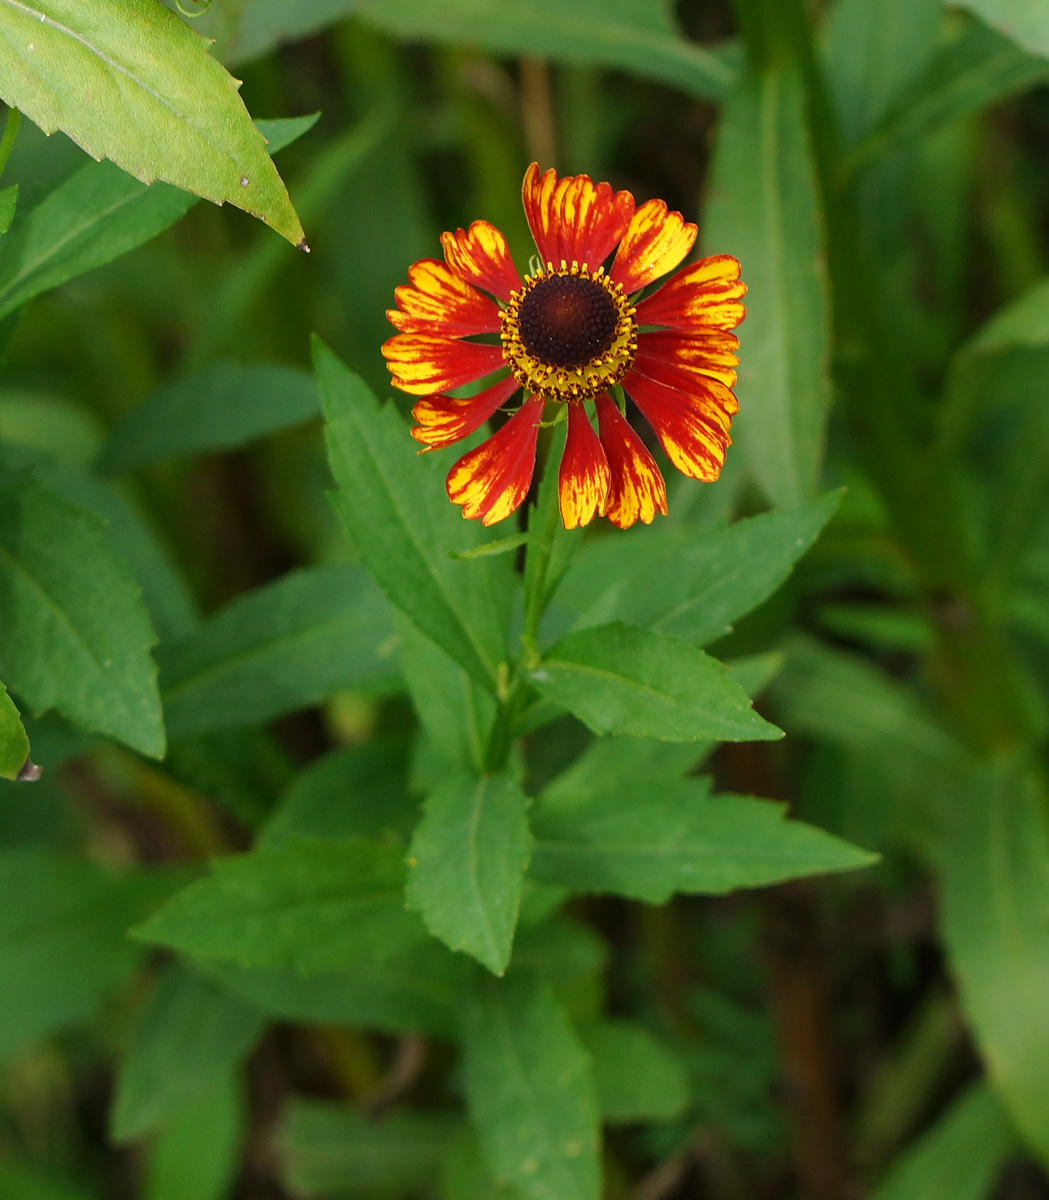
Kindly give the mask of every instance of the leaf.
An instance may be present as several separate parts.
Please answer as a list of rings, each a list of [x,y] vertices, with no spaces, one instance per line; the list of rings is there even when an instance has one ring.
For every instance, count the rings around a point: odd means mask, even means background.
[[[582,1040],[593,1057],[593,1069],[604,1120],[611,1124],[627,1124],[643,1121],[667,1121],[681,1115],[689,1100],[688,1079],[679,1059],[670,1047],[639,1023],[623,1020],[604,1020],[581,1029]]]
[[[160,179],[219,204],[227,201],[263,220],[295,245],[303,243],[303,233],[284,185],[266,153],[265,140],[253,124],[237,93],[238,84],[207,52],[207,43],[175,15],[153,0],[124,0],[118,7],[104,0],[4,0],[0,5],[0,99],[21,110],[48,133],[60,128],[96,159],[107,158],[146,184]]]
[[[166,719],[171,736],[261,722],[313,704],[344,688],[386,687],[397,674],[391,655],[396,644],[388,606],[365,572],[354,566],[329,566],[294,571],[273,583],[236,599],[184,640],[162,648],[160,658]]]
[[[125,929],[171,889],[171,878],[165,874],[129,873],[114,876],[91,864],[47,852],[27,849],[0,851],[0,893],[6,898],[0,912],[0,1060],[6,1061],[39,1038],[90,1019],[103,1000],[127,979],[142,958],[141,950],[125,937]]]
[[[720,98],[733,81],[734,71],[721,57],[680,37],[672,27],[669,4],[647,0],[526,0],[508,7],[497,0],[444,0],[439,10],[426,0],[314,0],[291,7],[276,0],[253,0],[248,4],[231,58],[237,62],[262,55],[281,38],[301,36],[351,12],[386,32],[415,41],[431,38],[447,44],[472,46],[502,55],[531,54],[562,61],[618,68],[677,87],[702,98]]]
[[[443,479],[446,459],[438,453],[419,458],[407,428],[391,404],[381,408],[365,384],[346,369],[318,338],[314,341],[314,358],[327,421],[328,454],[338,487],[332,501],[341,520],[379,586],[407,617],[475,679],[492,689],[505,653],[509,561],[489,558],[466,562],[451,560],[448,552],[475,547],[488,536],[481,523],[464,521],[459,510],[447,500]]]
[[[18,185],[13,185],[0,190],[0,236],[7,234],[15,215],[18,198]]]
[[[228,1074],[207,1091],[197,1096],[176,1113],[150,1146],[143,1200],[183,1200],[191,1196],[196,1200],[222,1200],[229,1195],[237,1176],[245,1116],[237,1079]]]
[[[990,1196],[1001,1171],[1016,1151],[1016,1138],[1004,1109],[988,1083],[981,1081],[970,1086],[920,1139],[895,1162],[887,1177],[872,1193],[872,1200],[985,1200]]]
[[[258,363],[246,366],[230,361],[223,361],[165,384],[130,412],[113,430],[97,466],[105,474],[121,474],[163,459],[236,448],[266,434],[292,426],[320,415],[320,403],[314,379],[305,371],[275,364]]]
[[[0,778],[12,780],[16,779],[29,761],[30,745],[18,710],[10,698],[4,685],[0,681]]]
[[[260,1010],[227,990],[176,962],[166,968],[141,1015],[118,1079],[116,1102],[111,1118],[111,1136],[118,1141],[130,1141],[165,1124],[183,1106],[220,1084],[251,1048],[264,1030],[265,1019]]]
[[[18,474],[0,479],[0,674],[38,716],[53,708],[82,728],[109,735],[150,756],[162,757],[165,743],[154,664],[148,652],[155,639],[138,585],[126,565],[107,544],[104,527],[98,517],[74,507],[32,475]]]
[[[489,1174],[473,1131],[467,1128],[462,1130],[450,1143],[442,1166],[440,1200],[514,1200],[515,1193],[496,1184]]]
[[[620,620],[703,646],[731,631],[731,622],[751,611],[778,589],[790,574],[795,562],[807,552],[841,501],[839,490],[785,512],[772,512],[686,539],[632,573],[620,575],[576,622],[576,629]],[[577,569],[586,575],[586,555],[584,550]]]
[[[1049,57],[1049,14],[1040,0],[955,0],[958,5],[975,13],[1033,54]]]
[[[1049,991],[1049,836],[1046,792],[1037,768],[1020,756],[989,761],[973,771],[966,783],[950,788],[949,811],[944,824],[941,906],[944,932],[951,967],[960,987],[962,1005],[998,1093],[1031,1150],[1049,1164],[1049,1032],[1045,998]]]
[[[229,962],[248,967],[286,967],[304,974],[336,970],[353,964],[392,956],[425,939],[423,926],[403,908],[404,867],[400,850],[361,841],[301,841],[214,861],[211,875],[190,885],[132,932],[139,940],[161,944],[206,959]]]
[[[823,457],[824,429],[831,398],[829,370],[829,317],[823,224],[806,124],[804,87],[798,66],[785,62],[746,78],[726,99],[717,141],[704,241],[710,252],[729,252],[740,259],[747,284],[747,319],[740,330],[739,411],[733,431],[760,486],[775,506],[788,509],[811,497],[817,486]]]
[[[597,1200],[601,1192],[598,1101],[588,1055],[549,987],[530,974],[515,974],[503,980],[476,977],[462,1006],[464,1074],[467,1103],[489,1169],[497,1183],[511,1185],[528,1200]]]
[[[877,857],[799,821],[788,820],[784,804],[731,794],[710,795],[710,781],[706,780],[662,781],[657,788],[635,783],[564,808],[538,803],[532,823],[536,840],[530,874],[537,879],[566,885],[580,892],[615,893],[658,904],[676,893],[715,895],[821,873],[854,869],[872,864]]]
[[[542,695],[572,712],[597,733],[622,733],[683,743],[708,738],[735,741],[776,739],[783,734],[755,713],[741,687],[726,676],[725,666],[702,651],[676,639],[615,623],[569,634],[552,647],[539,666],[528,673],[528,678]]]
[[[844,176],[919,138],[938,131],[1049,78],[1049,64],[1044,60],[1024,53],[1009,39],[1001,36],[975,20],[958,36],[944,46],[904,91],[881,121],[847,155],[841,167]]]
[[[396,1112],[380,1119],[370,1119],[332,1102],[298,1100],[291,1106],[282,1144],[286,1179],[296,1194],[327,1195],[376,1184],[399,1189],[429,1185],[437,1171],[448,1143],[462,1124],[452,1115]]]
[[[198,199],[166,183],[146,186],[109,163],[94,163],[84,166],[42,200],[0,244],[0,318],[18,309],[33,297],[100,266],[138,247],[175,223]],[[315,118],[259,122],[271,140],[271,152],[303,133]]]
[[[93,1200],[92,1194],[49,1169],[21,1164],[10,1160],[0,1163],[0,1200]]]
[[[494,973],[502,974],[508,963],[532,841],[525,812],[530,802],[511,773],[505,771],[495,776],[458,775],[451,778],[425,802],[423,818],[416,830],[409,852],[408,904],[420,911],[429,930],[454,950],[466,951]]]
[[[466,961],[430,938],[407,952],[378,962],[362,961],[343,971],[319,973],[304,977],[286,969],[253,969],[208,965],[208,970],[229,987],[274,1018],[314,1024],[350,1026],[397,1034],[421,1031],[452,1041],[456,1031],[456,994]]]

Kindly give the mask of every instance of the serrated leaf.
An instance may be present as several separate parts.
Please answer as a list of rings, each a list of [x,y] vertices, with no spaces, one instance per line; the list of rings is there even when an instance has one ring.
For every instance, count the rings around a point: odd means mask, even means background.
[[[679,1116],[689,1102],[688,1079],[680,1059],[668,1045],[639,1023],[625,1020],[603,1020],[581,1028],[580,1035],[593,1060],[593,1069],[603,1118],[609,1124],[624,1124],[643,1121],[667,1121]]]
[[[984,763],[960,785],[951,786],[944,826],[942,908],[944,930],[952,971],[959,982],[962,1004],[997,1091],[1030,1149],[1049,1164],[1049,1031],[1045,998],[1049,991],[1049,836],[1046,791],[1037,766],[1018,755]]]
[[[314,358],[326,416],[329,459],[338,487],[332,503],[376,581],[395,605],[423,632],[475,678],[492,689],[505,654],[509,562],[501,557],[462,562],[449,558],[449,551],[472,549],[488,536],[481,523],[464,521],[458,509],[448,501],[444,487],[445,459],[439,455],[418,456],[407,427],[391,404],[381,408],[370,390],[315,338]]]
[[[747,287],[747,318],[740,330],[739,413],[732,430],[762,490],[777,507],[790,508],[810,498],[817,487],[823,454],[825,421],[830,405],[828,285],[824,257],[824,229],[807,126],[805,90],[799,66],[787,61],[748,76],[726,99],[717,140],[704,241],[710,252],[730,252],[741,260]]]
[[[9,696],[4,685],[0,680],[0,778],[12,780],[16,779],[29,759],[30,744],[17,708]]]
[[[727,676],[725,666],[688,643],[618,623],[571,633],[554,645],[527,677],[542,695],[576,715],[596,733],[626,733],[634,736],[686,742],[712,738],[731,741],[774,740],[783,734],[755,713],[741,687]]]
[[[282,1143],[286,1177],[296,1194],[325,1195],[373,1185],[403,1189],[427,1185],[433,1180],[449,1141],[461,1127],[461,1120],[447,1114],[418,1114],[401,1111],[374,1120],[330,1102],[299,1100],[292,1105]]]
[[[505,771],[495,776],[456,775],[425,801],[423,818],[416,830],[409,851],[408,903],[421,912],[430,931],[451,948],[469,953],[494,973],[501,974],[508,965],[531,843],[526,813],[530,802],[511,773]]]
[[[264,1013],[235,994],[176,962],[166,968],[140,1017],[127,1054],[120,1071],[114,1110],[111,1119],[111,1134],[118,1142],[134,1139],[161,1126],[187,1102],[219,1083],[250,1049],[265,1028]]]
[[[299,841],[214,861],[211,876],[193,883],[132,932],[139,940],[165,945],[202,958],[233,963],[247,967],[285,967],[307,974],[340,969],[354,963],[388,958],[427,938],[420,919],[403,909],[404,865],[400,849],[361,841]]]
[[[110,549],[102,522],[90,512],[74,507],[32,475],[20,473],[0,480],[0,674],[38,716],[53,708],[82,728],[109,735],[148,755],[162,757],[165,743],[154,664],[148,651],[156,640],[137,584],[125,563]]]
[[[464,1069],[467,1103],[489,1169],[496,1182],[510,1185],[528,1200],[597,1200],[601,1190],[598,1101],[588,1054],[548,986],[531,974],[514,974],[503,980],[477,977],[465,996],[462,1008]]]
[[[344,688],[387,687],[396,676],[394,631],[387,603],[364,571],[355,565],[303,569],[233,601],[184,640],[161,648],[161,680],[167,725],[172,736],[262,722],[315,703]]]
[[[320,415],[320,402],[315,381],[306,371],[276,364],[260,363],[245,365],[222,360],[198,371],[171,381],[145,399],[115,427],[98,462],[98,469],[105,474],[123,474],[162,459],[237,448],[266,434],[304,422]]]
[[[146,242],[176,222],[197,201],[197,197],[161,182],[147,187],[108,162],[85,165],[36,205],[0,244],[0,317],[11,313],[37,295],[115,259]],[[259,122],[271,139],[271,153],[304,132],[315,118]]]
[[[102,0],[5,0],[0,5],[0,99],[21,110],[48,133],[60,128],[96,159],[107,158],[145,184],[160,179],[219,204],[227,201],[265,221],[295,245],[303,243],[303,232],[284,185],[266,153],[265,140],[253,124],[237,92],[238,84],[207,51],[207,42],[155,0],[124,0],[118,5]]]
[[[567,807],[538,804],[532,822],[536,840],[530,874],[536,878],[586,892],[610,892],[660,904],[676,893],[719,895],[740,888],[756,887],[813,874],[854,869],[872,864],[877,857],[807,824],[786,819],[786,807],[780,803],[731,794],[711,795],[709,780],[662,781],[657,789],[636,783]]]
[[[783,584],[797,561],[808,551],[840,502],[842,492],[836,491],[785,512],[771,512],[673,544],[661,556],[645,561],[630,574],[620,575],[576,622],[576,629],[616,621],[648,628],[703,646],[730,631],[731,623],[755,608]],[[587,557],[584,551],[575,569],[587,575]]]

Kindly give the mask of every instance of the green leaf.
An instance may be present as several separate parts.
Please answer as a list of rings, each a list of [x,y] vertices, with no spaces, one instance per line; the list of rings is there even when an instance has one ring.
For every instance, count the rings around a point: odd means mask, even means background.
[[[646,561],[632,573],[623,572],[576,622],[576,629],[617,621],[649,628],[702,646],[731,631],[731,623],[758,606],[788,578],[795,562],[807,552],[839,504],[842,492],[836,491],[791,510],[764,514],[678,542],[654,560]],[[577,569],[586,577],[588,556],[582,552]]]
[[[1040,0],[955,0],[959,5],[972,11],[1033,54],[1049,57],[1049,13]]]
[[[184,1200],[191,1196],[196,1200],[226,1200],[237,1177],[245,1120],[244,1107],[237,1079],[228,1073],[220,1081],[185,1105],[174,1115],[150,1146],[143,1200]]]
[[[88,1020],[104,999],[126,980],[141,960],[141,950],[127,939],[124,930],[172,888],[170,876],[135,873],[112,875],[92,864],[34,850],[7,850],[0,853],[0,893],[6,898],[0,912],[0,1060],[6,1061],[33,1042],[57,1030]]]
[[[18,184],[0,190],[0,236],[7,234],[15,215],[18,198]]]
[[[204,958],[251,967],[285,967],[307,974],[339,969],[355,963],[392,956],[426,938],[421,922],[403,907],[404,866],[399,849],[358,841],[301,841],[214,861],[211,875],[190,885],[132,932],[141,940],[164,945]]]
[[[829,368],[829,317],[823,224],[807,131],[804,87],[798,66],[786,62],[746,78],[727,98],[717,140],[704,240],[709,252],[731,253],[740,259],[747,284],[747,319],[740,331],[740,364],[737,392],[741,408],[732,430],[761,488],[776,507],[789,508],[811,497],[817,486],[823,457],[825,422],[831,399]]]
[[[207,43],[178,18],[153,0],[124,0],[119,6],[100,0],[5,0],[0,6],[0,99],[21,110],[48,133],[60,128],[96,159],[107,158],[146,184],[160,179],[219,204],[227,201],[262,219],[295,245],[303,243],[302,230],[285,188],[267,154],[265,140],[253,124],[237,93],[238,84],[207,52]]]
[[[1049,78],[1049,65],[1045,60],[1024,53],[1009,39],[1001,36],[975,20],[935,55],[926,68],[902,93],[883,119],[847,155],[842,168],[845,175],[918,138],[938,131]]]
[[[441,1178],[440,1200],[515,1200],[516,1193],[495,1183],[488,1171],[475,1135],[470,1128],[462,1130],[451,1142],[443,1163]]]
[[[230,55],[235,62],[265,54],[279,39],[303,36],[351,12],[389,33],[415,41],[426,39],[475,47],[504,55],[532,54],[560,61],[616,67],[678,87],[701,98],[719,98],[733,82],[734,70],[720,56],[681,37],[674,28],[666,0],[525,0],[509,7],[494,0],[444,0],[439,9],[425,0],[309,0],[290,7],[279,0],[251,0],[245,11],[239,36]]]
[[[0,480],[0,674],[37,715],[54,708],[80,727],[114,737],[146,755],[162,757],[165,745],[155,667],[148,650],[156,640],[137,584],[126,565],[107,544],[104,526],[96,516],[74,507],[32,475],[20,474]]]
[[[988,1084],[981,1081],[970,1086],[894,1165],[888,1175],[872,1193],[872,1200],[987,1200],[1002,1170],[1016,1150],[1016,1137],[1003,1107]]]
[[[4,685],[0,680],[0,778],[12,780],[17,778],[29,761],[30,745],[17,708],[9,696]]]
[[[732,741],[774,740],[783,734],[755,713],[741,687],[727,677],[725,666],[698,649],[676,639],[617,623],[569,634],[552,647],[538,667],[528,673],[528,678],[542,695],[572,712],[597,733],[622,733],[671,741],[689,742],[709,738]]]
[[[327,1195],[376,1184],[401,1189],[428,1185],[436,1174],[449,1140],[462,1124],[457,1118],[441,1114],[417,1114],[401,1111],[373,1120],[331,1102],[298,1100],[292,1105],[284,1134],[283,1154],[287,1181],[296,1194]]]
[[[92,1194],[78,1185],[45,1168],[30,1166],[11,1161],[0,1162],[0,1200],[93,1200]]]
[[[317,338],[313,352],[326,415],[329,459],[339,489],[332,498],[339,516],[378,584],[409,619],[478,681],[492,689],[505,656],[509,561],[498,557],[459,563],[449,557],[449,551],[473,548],[489,536],[481,523],[464,521],[459,510],[447,500],[444,484],[446,457],[436,454],[418,457],[407,427],[391,404],[381,408],[365,384],[347,370]]]
[[[171,736],[261,722],[316,703],[343,688],[385,687],[397,676],[392,654],[396,644],[387,603],[363,570],[353,566],[331,566],[299,570],[233,601],[183,641],[163,647],[160,658],[166,719]]]
[[[689,1100],[688,1080],[679,1058],[670,1047],[639,1023],[623,1020],[604,1020],[581,1029],[582,1040],[593,1057],[593,1067],[603,1118],[609,1124],[626,1124],[643,1121],[667,1121],[681,1115]]]
[[[345,971],[319,973],[304,977],[290,970],[237,968],[226,965],[207,967],[221,982],[276,1019],[327,1025],[341,1025],[398,1034],[421,1031],[451,1041],[456,1033],[456,994],[466,961],[429,938],[408,952],[376,962],[362,961]]]
[[[944,827],[941,910],[952,972],[959,983],[963,1007],[998,1093],[1031,1150],[1049,1164],[1049,1034],[1045,998],[1049,991],[1049,842],[1046,791],[1037,768],[1019,756],[989,762],[973,772],[965,784],[951,788]]]
[[[409,852],[410,873],[406,895],[409,904],[420,911],[430,932],[454,949],[471,954],[492,972],[502,974],[509,961],[531,842],[526,813],[530,802],[511,773],[505,771],[495,776],[458,775],[451,778],[425,802],[423,819],[417,828]]]
[[[550,989],[531,974],[514,974],[503,980],[477,977],[465,996],[462,1009],[465,1088],[471,1119],[477,1131],[489,1170],[497,1183],[512,1185],[522,1196],[534,1200],[597,1200],[601,1192],[598,1101],[588,1054]]]
[[[539,880],[567,885],[578,891],[621,894],[652,903],[663,903],[675,893],[718,895],[740,888],[757,887],[814,874],[854,869],[872,864],[877,857],[802,822],[787,820],[786,805],[732,794],[710,795],[710,780],[662,781],[657,788],[637,782],[563,807],[539,802],[532,821],[536,840],[530,874]]]
[[[105,474],[122,474],[159,460],[239,447],[259,437],[319,416],[320,404],[315,382],[306,371],[284,366],[260,363],[246,366],[223,360],[202,370],[171,381],[143,401],[114,428],[97,467]]]
[[[284,844],[296,838],[346,839],[356,837],[406,843],[419,814],[417,797],[409,792],[407,774],[408,740],[400,737],[380,737],[365,743],[337,749],[310,763],[292,782],[260,837],[260,843],[269,846]]]
[[[252,1048],[266,1024],[261,1010],[177,962],[165,969],[151,998],[141,1014],[119,1076],[115,1106],[111,1119],[111,1136],[118,1141],[128,1141],[161,1127],[185,1104],[218,1085]]]

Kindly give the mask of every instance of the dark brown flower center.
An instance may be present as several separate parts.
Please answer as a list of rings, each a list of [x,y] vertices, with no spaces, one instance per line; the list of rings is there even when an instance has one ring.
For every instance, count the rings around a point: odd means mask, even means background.
[[[567,368],[583,366],[611,349],[617,328],[618,312],[613,299],[603,287],[585,276],[553,275],[537,282],[521,302],[519,324],[521,341],[529,353],[548,366]]]

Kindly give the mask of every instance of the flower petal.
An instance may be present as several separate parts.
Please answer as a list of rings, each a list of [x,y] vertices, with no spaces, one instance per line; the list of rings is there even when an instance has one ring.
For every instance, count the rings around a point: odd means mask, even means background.
[[[667,515],[666,489],[664,479],[650,452],[608,395],[602,393],[596,400],[600,439],[610,470],[609,486],[604,506],[604,515],[619,528],[628,528],[639,519],[649,525],[657,512]]]
[[[739,279],[740,267],[738,260],[729,255],[719,255],[706,258],[682,268],[657,290],[637,305],[636,317],[640,325],[659,325],[680,329],[690,329],[700,324],[726,330],[734,329],[744,318],[746,310],[740,299],[746,292],[746,285]]]
[[[691,250],[697,235],[697,226],[685,222],[680,212],[670,211],[662,200],[653,199],[643,204],[637,209],[621,242],[609,275],[612,280],[620,284],[629,296],[677,266]]]
[[[473,382],[505,365],[501,347],[415,333],[394,335],[381,348],[393,378],[393,386],[411,394],[427,395],[447,390]]]
[[[524,209],[542,259],[558,268],[563,261],[568,267],[574,262],[587,265],[592,272],[607,258],[623,236],[635,211],[634,199],[628,191],[615,192],[606,181],[595,185],[587,174],[559,178],[553,168],[540,175],[537,164],[532,163],[526,173],[522,191]]]
[[[447,232],[440,235],[447,265],[461,278],[491,293],[503,301],[509,301],[512,292],[522,287],[522,281],[510,254],[506,238],[497,228],[486,221],[480,220],[472,223],[467,231],[459,229],[454,233]]]
[[[425,445],[420,453],[450,445],[468,436],[482,425],[519,389],[520,385],[512,375],[472,397],[461,398],[445,395],[428,396],[418,401],[411,412],[418,424],[410,430],[412,437]]]
[[[689,393],[666,387],[631,371],[624,380],[624,387],[654,430],[666,454],[675,467],[687,476],[705,481],[713,481],[718,477],[730,442],[729,431],[735,400],[730,391],[716,380],[703,380],[703,386]],[[731,397],[732,409],[726,405],[726,397]]]
[[[387,311],[388,320],[401,332],[429,333],[454,337],[499,331],[501,322],[498,306],[487,296],[462,279],[443,262],[432,259],[423,259],[409,267],[409,284],[395,288],[397,309]]]
[[[570,402],[568,406],[568,422],[567,437],[559,471],[559,490],[560,510],[564,527],[570,529],[588,524],[602,508],[608,491],[611,476],[605,453],[582,403]]]
[[[731,388],[736,381],[738,339],[728,331],[716,330],[685,333],[674,330],[658,330],[639,334],[633,369],[668,386],[689,392],[698,382],[702,384],[707,377],[716,379]]]
[[[479,519],[487,526],[503,520],[518,508],[527,494],[534,469],[537,435],[544,405],[541,397],[531,396],[501,429],[480,445],[463,456],[452,468],[447,478],[447,493],[453,502],[462,505],[464,518]]]

